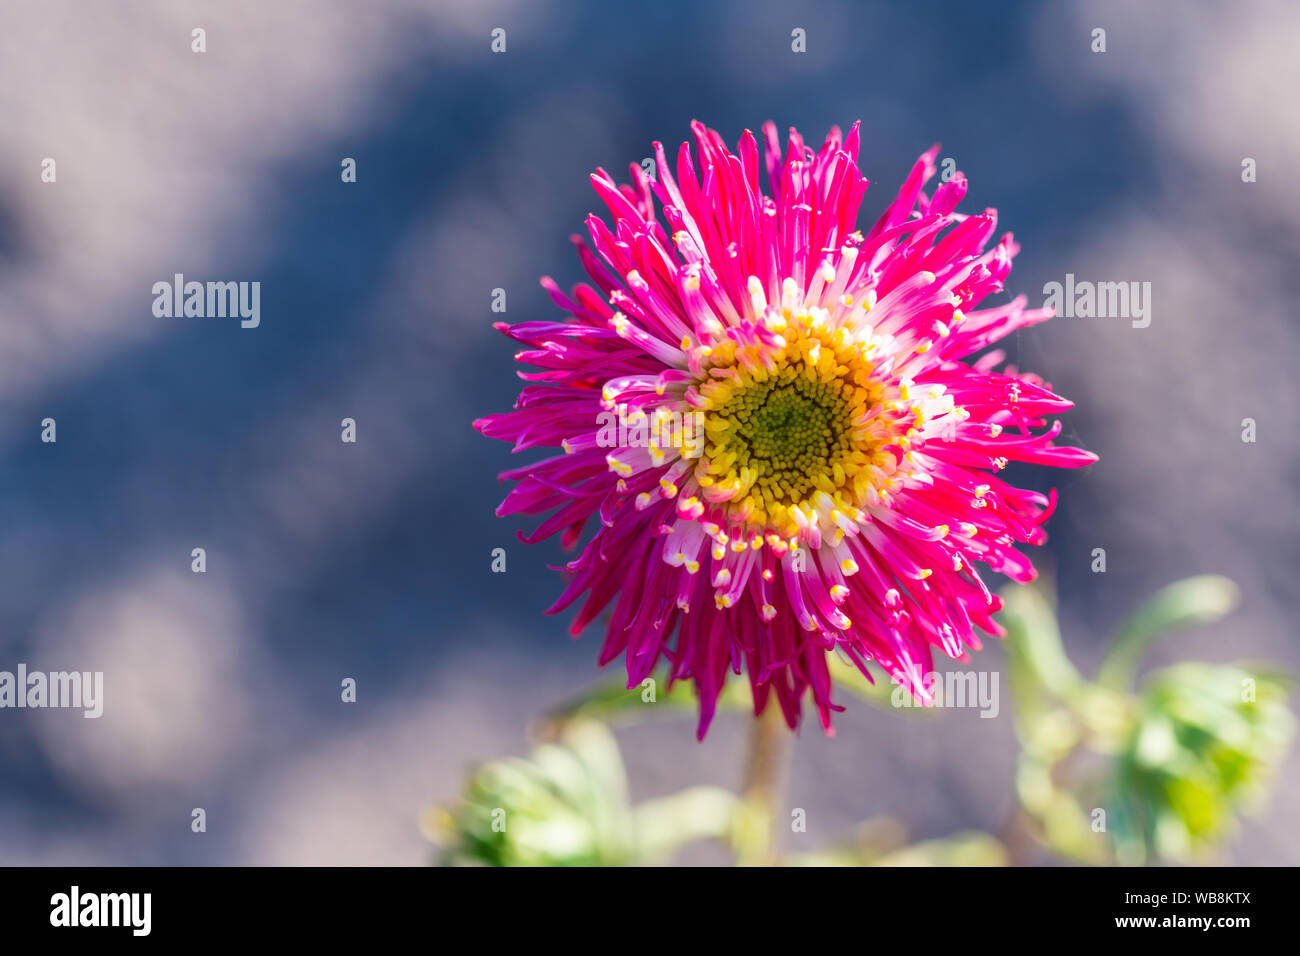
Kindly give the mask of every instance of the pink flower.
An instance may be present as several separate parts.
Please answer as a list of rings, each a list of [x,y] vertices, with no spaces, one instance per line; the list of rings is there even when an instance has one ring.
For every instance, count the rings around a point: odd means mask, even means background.
[[[565,547],[575,546],[592,518],[597,531],[571,563],[569,585],[549,614],[586,598],[571,627],[574,634],[612,606],[600,663],[624,656],[631,688],[667,659],[672,679],[694,680],[700,703],[699,737],[707,731],[728,672],[748,674],[758,714],[774,694],[792,728],[808,691],[828,733],[834,705],[826,655],[838,652],[864,671],[870,659],[926,702],[933,647],[961,661],[981,645],[974,629],[1002,634],[992,616],[1001,606],[979,575],[977,563],[1024,583],[1036,573],[1015,543],[1040,544],[1056,497],[1011,487],[996,476],[1010,460],[1074,468],[1097,460],[1087,451],[1053,444],[1061,428],[1043,418],[1073,407],[1036,376],[996,369],[1005,356],[995,350],[970,363],[963,360],[1015,330],[1050,318],[1051,310],[1026,310],[1024,298],[977,310],[984,297],[1001,291],[1018,248],[1008,233],[989,250],[997,215],[955,213],[968,185],[960,175],[926,195],[938,146],[921,155],[893,202],[865,235],[857,229],[858,209],[868,185],[858,169],[859,129],[833,130],[815,154],[792,129],[784,159],[774,125],[764,125],[764,150],[747,130],[733,154],[716,132],[694,123],[703,182],[684,143],[674,168],[657,142],[657,180],[631,166],[632,186],[619,186],[601,169],[591,179],[614,224],[589,216],[590,245],[575,236],[578,254],[592,281],[566,296],[549,277],[541,282],[567,317],[497,327],[524,346],[517,359],[534,367],[513,411],[474,422],[483,435],[514,441],[515,450],[559,446],[565,453],[501,475],[517,483],[497,513],[548,514],[526,543],[562,532]],[[759,188],[761,160],[772,195]]]

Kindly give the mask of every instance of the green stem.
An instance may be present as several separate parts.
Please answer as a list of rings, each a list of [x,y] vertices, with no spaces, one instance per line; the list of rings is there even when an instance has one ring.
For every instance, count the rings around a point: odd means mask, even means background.
[[[777,842],[776,838],[790,750],[790,729],[786,726],[781,709],[775,700],[770,700],[762,715],[754,720],[751,729],[742,806],[735,837],[738,864],[748,866],[773,865],[776,861]]]

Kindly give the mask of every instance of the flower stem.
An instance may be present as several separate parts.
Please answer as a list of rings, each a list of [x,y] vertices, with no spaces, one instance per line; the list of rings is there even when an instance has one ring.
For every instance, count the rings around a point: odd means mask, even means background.
[[[790,731],[785,723],[781,708],[775,700],[770,700],[763,713],[752,722],[742,804],[735,841],[738,864],[746,866],[767,866],[776,863],[776,837],[790,749]]]

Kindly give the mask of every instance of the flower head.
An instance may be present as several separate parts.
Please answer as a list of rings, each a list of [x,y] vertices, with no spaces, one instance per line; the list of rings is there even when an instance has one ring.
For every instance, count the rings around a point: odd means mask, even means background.
[[[1050,318],[1051,310],[1026,310],[1024,298],[977,310],[984,297],[1001,291],[1018,248],[1008,233],[988,251],[997,213],[957,214],[968,183],[959,175],[926,195],[938,147],[922,154],[893,202],[865,235],[856,224],[867,181],[858,170],[859,130],[833,130],[816,153],[792,129],[784,156],[773,124],[765,124],[762,156],[771,195],[760,191],[760,146],[748,130],[733,154],[716,132],[694,123],[702,179],[684,142],[673,167],[658,142],[656,179],[632,165],[633,184],[620,186],[601,169],[591,179],[614,224],[589,216],[590,243],[573,239],[591,282],[566,295],[547,277],[542,282],[567,319],[497,327],[525,347],[516,358],[534,367],[513,412],[477,420],[478,430],[524,448],[561,447],[563,454],[501,476],[517,482],[497,513],[550,514],[525,542],[563,531],[565,546],[575,546],[593,517],[598,528],[568,569],[572,579],[551,614],[586,596],[572,626],[575,634],[612,604],[601,664],[623,655],[632,687],[666,658],[672,678],[694,680],[700,700],[700,737],[706,732],[728,672],[747,673],[759,713],[774,693],[788,723],[795,727],[808,692],[828,732],[833,704],[826,655],[839,652],[864,671],[872,660],[923,701],[934,647],[959,660],[980,646],[975,627],[997,635],[999,602],[980,578],[978,563],[1023,583],[1035,574],[1015,543],[1040,544],[1056,498],[1006,485],[997,475],[1010,460],[1076,468],[1096,460],[1089,452],[1053,444],[1061,426],[1043,420],[1072,406],[1038,377],[997,368],[1005,356],[997,351],[964,360],[1017,329]]]

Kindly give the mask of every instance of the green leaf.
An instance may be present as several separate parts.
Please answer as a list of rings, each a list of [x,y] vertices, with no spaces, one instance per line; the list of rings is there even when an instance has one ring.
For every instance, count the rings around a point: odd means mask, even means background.
[[[1018,673],[1013,675],[1012,683],[1017,692],[1029,695],[1042,691],[1068,704],[1077,703],[1085,685],[1083,679],[1065,653],[1055,613],[1041,585],[1008,588],[1003,591],[1004,607],[998,618],[1008,631],[1004,646]],[[1024,680],[1016,680],[1016,676],[1027,677],[1037,684],[1037,688],[1026,687]]]
[[[1214,622],[1227,615],[1237,606],[1239,595],[1236,585],[1228,578],[1216,575],[1203,575],[1185,579],[1165,587],[1140,606],[1120,630],[1102,664],[1098,676],[1098,684],[1109,689],[1122,690],[1130,686],[1142,655],[1154,640],[1173,630]]]
[[[1148,675],[1135,702],[1139,716],[1113,767],[1104,804],[1116,808],[1110,823],[1116,860],[1125,864],[1165,861],[1191,862],[1211,851],[1235,828],[1239,817],[1266,791],[1295,731],[1295,719],[1287,704],[1287,681],[1267,668],[1248,670],[1246,665],[1215,665],[1187,662],[1154,671]]]
[[[654,863],[666,859],[683,846],[701,839],[728,839],[734,828],[740,801],[736,794],[720,787],[696,786],[663,798],[647,801],[637,806],[634,811],[635,830],[637,835],[637,861],[643,863]]]
[[[553,731],[567,722],[579,719],[601,720],[614,724],[628,724],[649,717],[665,715],[692,716],[698,712],[697,698],[688,682],[680,681],[669,688],[667,679],[656,674],[634,688],[628,688],[624,678],[600,681],[549,710],[543,717],[543,723]],[[752,710],[752,700],[747,681],[733,678],[728,680],[718,699],[719,712]]]
[[[576,720],[565,725],[557,741],[537,746],[529,759],[509,758],[484,764],[472,773],[459,803],[433,815],[432,837],[442,850],[442,863],[510,866],[626,865],[632,858],[635,845],[631,812],[627,802],[627,782],[616,742],[603,724]]]

